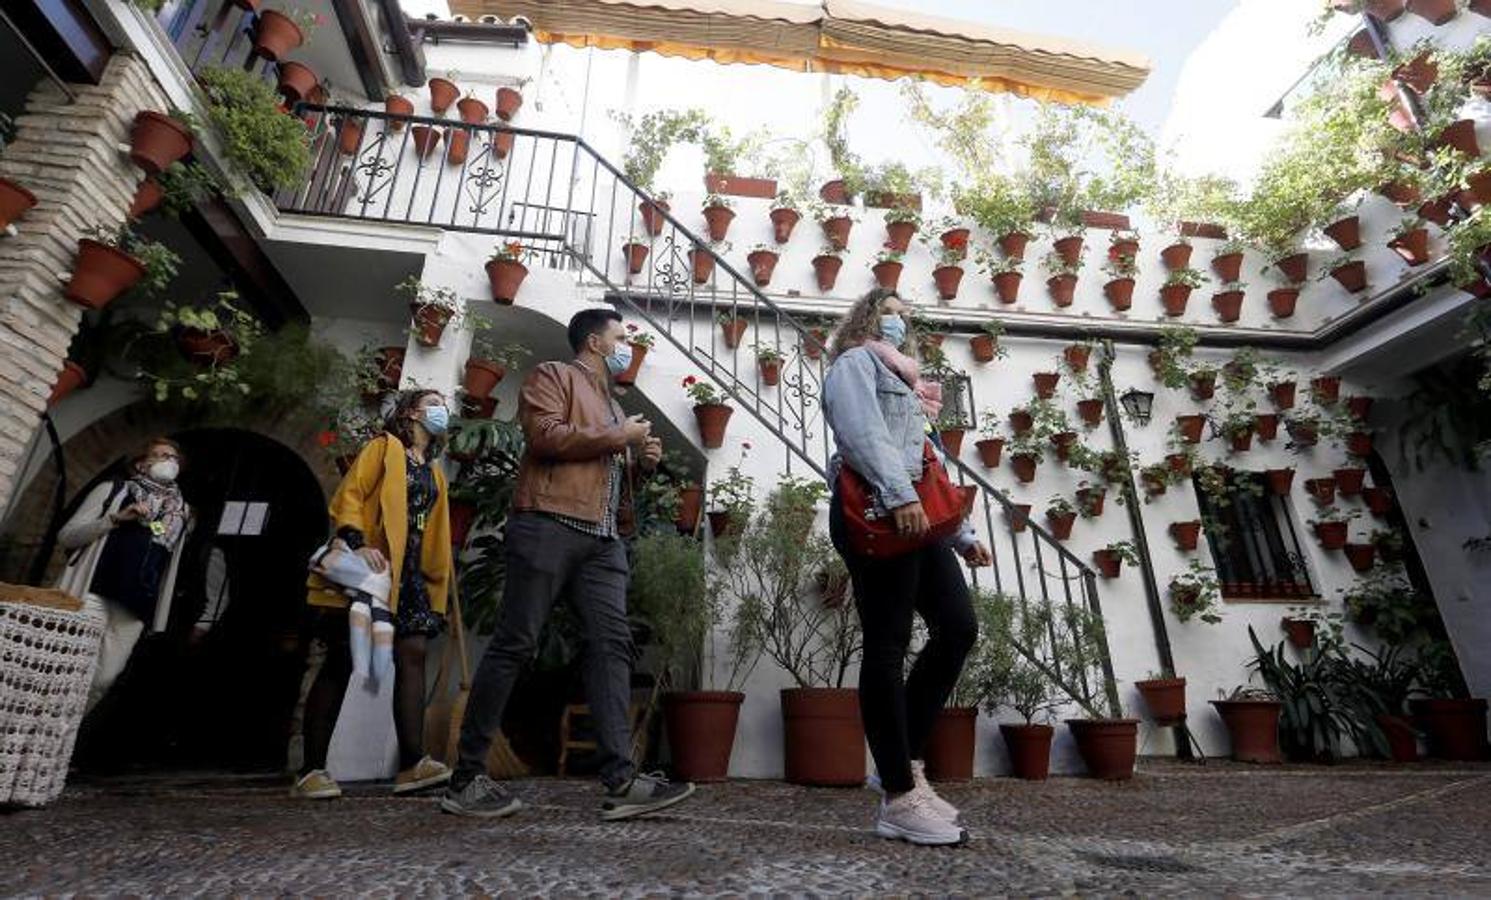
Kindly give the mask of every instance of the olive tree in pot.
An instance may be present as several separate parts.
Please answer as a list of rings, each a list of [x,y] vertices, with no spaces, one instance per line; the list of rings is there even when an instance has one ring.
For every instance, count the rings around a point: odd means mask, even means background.
[[[965,668],[965,677],[972,678],[985,709],[993,716],[1003,707],[1021,715],[1024,724],[1001,723],[999,727],[1007,749],[1013,776],[1028,780],[1045,780],[1049,773],[1050,749],[1055,731],[1050,722],[1067,697],[1049,676],[1049,667],[1033,654],[1050,644],[1051,606],[1039,604],[1023,605],[1017,596],[980,589],[974,593],[975,611],[979,621],[980,639]]]
[[[841,560],[824,534],[809,534],[818,509],[802,491],[778,489],[727,550],[728,564],[721,567],[720,586],[736,603],[730,638],[733,657],[744,660],[768,657],[794,681],[797,687],[782,690],[786,780],[793,784],[857,786],[865,781],[864,734],[857,690],[843,686],[850,668],[859,657],[862,647],[854,605],[848,601],[849,579]]]

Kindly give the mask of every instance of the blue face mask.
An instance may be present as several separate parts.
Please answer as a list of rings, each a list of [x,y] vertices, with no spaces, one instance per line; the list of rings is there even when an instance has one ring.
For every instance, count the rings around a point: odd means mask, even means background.
[[[893,314],[881,315],[880,328],[883,339],[896,347],[900,347],[905,342],[907,331],[905,321],[901,316]]]
[[[449,409],[443,405],[425,407],[423,411],[422,424],[431,435],[437,436],[443,434],[447,431],[449,423]]]
[[[632,349],[629,343],[619,342],[611,354],[607,355],[604,359],[607,368],[613,376],[620,374],[628,369],[632,361]]]

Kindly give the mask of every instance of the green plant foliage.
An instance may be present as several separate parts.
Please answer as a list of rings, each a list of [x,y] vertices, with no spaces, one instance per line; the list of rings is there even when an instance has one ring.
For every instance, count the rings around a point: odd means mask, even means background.
[[[656,176],[667,154],[675,144],[683,142],[699,142],[707,133],[709,118],[702,109],[662,110],[650,112],[636,119],[626,114],[613,112],[612,116],[629,135],[629,144],[622,163],[623,175],[641,190],[652,193]],[[724,153],[725,145],[717,145],[715,151]]]
[[[243,171],[256,186],[267,193],[300,187],[309,173],[311,162],[308,131],[302,121],[279,110],[279,100],[272,87],[254,75],[240,70],[208,67],[198,72],[198,78],[208,98],[210,122],[221,138],[224,151],[232,162]]]
[[[712,628],[720,619],[721,612],[717,596],[707,591],[706,564],[702,545],[695,539],[673,533],[655,533],[640,537],[632,544],[629,590],[629,610],[649,625],[660,668],[660,676],[671,689],[680,689],[693,677],[705,678],[703,655]],[[722,689],[734,690],[732,685]]]

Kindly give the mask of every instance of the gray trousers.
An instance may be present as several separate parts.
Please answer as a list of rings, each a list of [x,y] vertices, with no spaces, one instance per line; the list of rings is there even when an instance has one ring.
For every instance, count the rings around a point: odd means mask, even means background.
[[[623,541],[590,536],[537,512],[517,512],[509,516],[505,532],[506,578],[498,624],[476,670],[461,729],[457,782],[483,772],[492,740],[499,730],[511,692],[523,668],[535,657],[538,639],[558,596],[567,595],[581,622],[585,640],[584,680],[587,698],[594,719],[601,758],[601,779],[609,789],[628,782],[636,771],[631,756],[630,684],[633,649],[625,604],[629,569]]]

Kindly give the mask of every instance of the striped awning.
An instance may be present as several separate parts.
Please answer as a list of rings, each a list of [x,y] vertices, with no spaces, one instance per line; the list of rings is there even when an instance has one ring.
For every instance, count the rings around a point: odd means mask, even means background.
[[[726,63],[767,64],[804,72],[832,72],[887,79],[916,76],[944,85],[963,86],[975,79],[983,89],[1057,102],[1102,105],[1137,88],[1149,74],[1149,60],[1141,55],[1068,40],[885,8],[852,0],[823,0],[815,4],[765,0],[451,0],[451,12],[473,19],[494,15],[505,21],[521,15],[531,22],[537,41],[583,47],[617,48]]]

